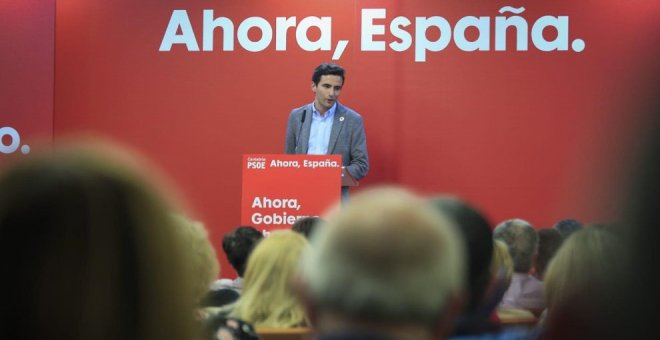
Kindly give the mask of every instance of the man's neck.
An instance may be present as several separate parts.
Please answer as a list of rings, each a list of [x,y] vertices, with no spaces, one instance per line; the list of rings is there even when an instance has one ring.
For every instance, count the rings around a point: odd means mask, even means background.
[[[330,110],[328,109],[323,108],[319,109],[320,104],[319,106],[316,100],[315,100],[313,104],[314,105],[314,109],[318,112],[321,117],[324,117],[327,112]]]

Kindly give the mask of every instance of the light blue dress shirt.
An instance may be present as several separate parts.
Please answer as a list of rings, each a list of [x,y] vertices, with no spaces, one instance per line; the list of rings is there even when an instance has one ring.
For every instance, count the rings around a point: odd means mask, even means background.
[[[312,118],[310,131],[310,135],[308,143],[308,150],[307,154],[312,155],[324,155],[328,153],[328,146],[337,105],[336,101],[333,106],[327,111],[322,118],[320,114],[316,109],[313,102],[312,105]]]

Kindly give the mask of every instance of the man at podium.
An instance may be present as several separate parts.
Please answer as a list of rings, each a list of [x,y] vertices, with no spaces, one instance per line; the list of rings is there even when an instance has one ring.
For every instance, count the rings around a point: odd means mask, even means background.
[[[314,71],[312,77],[311,89],[315,95],[314,101],[292,110],[289,116],[286,134],[286,154],[302,154],[315,155],[338,154],[342,156],[342,200],[347,200],[350,180],[358,181],[368,173],[369,165],[365,131],[361,115],[337,101],[343,87],[345,79],[345,71],[341,66],[330,63],[325,63],[318,66]]]

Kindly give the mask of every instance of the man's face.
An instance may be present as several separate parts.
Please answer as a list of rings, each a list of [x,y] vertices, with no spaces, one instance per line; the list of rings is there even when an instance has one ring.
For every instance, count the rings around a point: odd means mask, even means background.
[[[312,89],[315,94],[315,106],[318,111],[323,114],[333,106],[340,94],[343,85],[343,81],[341,77],[336,75],[322,75],[317,85],[312,82]]]

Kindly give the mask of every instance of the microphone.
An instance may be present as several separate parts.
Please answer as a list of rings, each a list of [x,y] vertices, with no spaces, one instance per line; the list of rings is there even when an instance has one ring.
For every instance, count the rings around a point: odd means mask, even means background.
[[[301,119],[300,125],[297,137],[295,150],[297,154],[299,152],[297,152],[300,139],[302,130],[302,127],[305,121],[306,115],[306,109],[304,109],[303,112]],[[302,153],[302,149],[301,151],[300,153]]]

